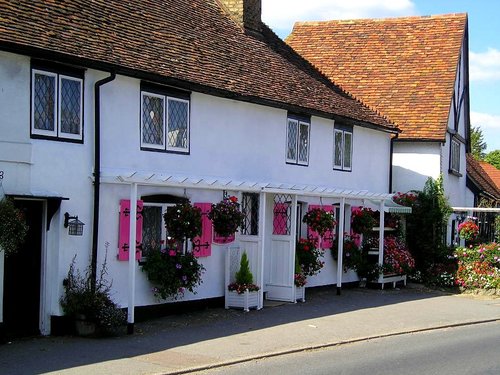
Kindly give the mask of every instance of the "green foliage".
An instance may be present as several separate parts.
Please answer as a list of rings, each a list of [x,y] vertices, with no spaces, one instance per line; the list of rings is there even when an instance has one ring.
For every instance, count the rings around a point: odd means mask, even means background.
[[[240,205],[234,195],[229,197],[225,198],[217,204],[213,204],[211,210],[208,215],[208,217],[212,222],[215,232],[222,237],[228,237],[234,234],[243,221],[244,217],[243,213],[240,210]]]
[[[300,238],[296,245],[296,255],[301,268],[302,274],[306,276],[312,276],[316,275],[320,271],[324,264],[324,263],[321,259],[323,256],[323,251],[317,248],[317,241],[313,239]]]
[[[494,166],[498,169],[500,169],[500,150],[495,150],[490,152],[485,156],[484,161]]]
[[[472,126],[470,135],[471,139],[471,152],[475,159],[480,160],[484,160],[485,156],[486,156],[485,152],[487,145],[484,139],[482,131],[480,127],[476,127]]]
[[[416,269],[420,271],[425,275],[426,271],[431,268],[432,264],[445,262],[451,254],[445,243],[446,229],[446,225],[449,217],[452,211],[444,194],[442,176],[435,180],[429,178],[424,187],[423,191],[417,192],[417,198],[412,207],[413,211],[412,214],[407,216],[407,233],[406,237],[409,249],[415,260],[416,264]]]
[[[0,202],[0,251],[5,251],[6,256],[15,253],[22,244],[23,244],[29,228],[26,224],[23,214],[23,212],[15,207],[11,199],[3,198]]]
[[[177,204],[173,207],[168,208],[164,216],[165,223],[169,236],[177,240],[182,240],[189,237],[191,239],[201,234],[201,210],[197,207],[192,206],[189,202]]]
[[[312,230],[317,232],[322,237],[328,230],[332,230],[335,224],[336,224],[333,217],[333,213],[327,211],[322,208],[313,208],[306,213],[303,218],[303,222],[307,224]]]
[[[67,276],[63,283],[65,292],[60,301],[61,306],[65,315],[75,318],[79,315],[84,315],[86,320],[94,322],[102,332],[111,332],[119,326],[126,324],[126,319],[125,312],[116,305],[112,300],[110,294],[112,283],[107,281],[104,277],[107,273],[106,261],[104,262],[94,288],[92,284],[91,267],[87,267],[83,275],[77,268],[75,270],[76,254],[70,266]]]
[[[240,267],[239,271],[237,271],[235,275],[235,279],[236,283],[241,284],[252,284],[253,282],[253,276],[250,270],[248,257],[246,253],[247,252],[243,252],[240,262]]]
[[[191,253],[182,254],[176,250],[170,249],[164,249],[160,251],[151,251],[142,267],[142,271],[146,273],[149,281],[154,285],[152,289],[155,296],[159,299],[164,299],[171,298],[176,299],[183,296],[186,290],[196,294],[196,286],[202,283],[201,277],[204,270],[203,265],[199,264],[196,257]]]

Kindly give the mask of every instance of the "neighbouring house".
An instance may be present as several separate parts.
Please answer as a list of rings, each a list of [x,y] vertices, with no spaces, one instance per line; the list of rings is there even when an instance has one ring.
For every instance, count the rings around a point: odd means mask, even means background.
[[[468,41],[468,22],[466,13],[444,15],[382,19],[369,19],[296,23],[286,42],[334,82],[392,121],[403,131],[392,139],[392,166],[393,170],[392,191],[421,190],[429,176],[435,179],[442,175],[445,192],[451,206],[464,206],[466,201],[466,154],[470,148]],[[447,233],[452,233],[451,224],[457,215],[451,216]]]
[[[485,241],[495,241],[495,219],[499,212],[488,211],[488,208],[500,208],[500,171],[490,164],[486,162],[476,160],[471,153],[466,155],[467,167],[467,203],[464,208],[480,207],[475,210],[459,211],[462,215],[461,221],[465,219],[466,215],[470,214],[474,217],[477,217],[477,221],[479,225],[481,238]],[[457,242],[457,234],[455,231],[454,236]]]
[[[28,239],[18,254],[7,257],[0,251],[0,326],[14,334],[51,334],[60,323],[63,281],[76,254],[76,267],[83,271],[89,265],[98,270],[107,256],[108,277],[113,280],[112,297],[120,306],[129,308],[129,323],[134,324],[134,310],[175,301],[157,301],[139,262],[128,262],[130,248],[135,249],[131,256],[140,261],[167,236],[161,217],[167,208],[187,199],[205,210],[228,194],[237,196],[242,205],[246,223],[229,243],[216,238],[210,225],[203,225],[203,247],[195,252],[206,271],[196,294],[187,293],[179,301],[210,301],[225,296],[224,273],[226,251],[232,247],[246,250],[256,282],[262,286],[259,298],[294,301],[295,240],[308,233],[301,216],[312,207],[322,205],[336,211],[341,234],[349,227],[350,207],[371,203],[383,210],[390,199],[391,139],[400,132],[396,125],[335,85],[286,45],[260,19],[261,0],[138,0],[133,2],[68,0],[45,2],[10,0],[0,2],[0,154],[1,192],[14,200],[30,224]],[[324,268],[308,285],[339,284],[342,270],[327,253]],[[77,237],[64,224],[77,218],[85,225]],[[345,281],[356,281],[355,273],[345,274]],[[137,246],[129,246],[130,241],[135,235]]]

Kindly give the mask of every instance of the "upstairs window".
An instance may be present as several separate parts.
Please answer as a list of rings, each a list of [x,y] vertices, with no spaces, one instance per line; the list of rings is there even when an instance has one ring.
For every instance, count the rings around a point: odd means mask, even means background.
[[[460,144],[457,140],[453,139],[452,139],[451,143],[450,164],[450,172],[455,173],[459,174],[460,172]]]
[[[352,153],[353,135],[352,128],[348,129],[340,128],[335,128],[334,131],[333,159],[333,168],[337,170],[352,171]]]
[[[48,138],[81,142],[83,139],[83,71],[52,65],[46,67],[33,64],[31,74],[31,134],[32,138]]]
[[[295,116],[289,116],[287,120],[287,139],[286,162],[290,164],[308,165],[309,159],[310,137],[310,120]]]
[[[148,87],[141,92],[141,148],[155,150],[185,153],[189,153],[189,96],[185,93],[180,93],[176,97],[175,92],[165,91],[161,89]]]

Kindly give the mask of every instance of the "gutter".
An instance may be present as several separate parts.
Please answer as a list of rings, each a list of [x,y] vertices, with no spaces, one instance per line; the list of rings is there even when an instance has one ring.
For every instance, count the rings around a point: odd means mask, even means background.
[[[399,135],[399,133],[397,133],[391,138],[390,143],[390,147],[389,174],[389,193],[393,193],[393,160],[394,146],[394,142],[398,139]]]
[[[92,242],[91,265],[91,290],[95,292],[97,273],[98,236],[99,222],[100,190],[100,171],[101,167],[100,158],[100,113],[100,87],[114,80],[116,76],[115,72],[111,70],[110,76],[95,82],[94,89],[94,185],[93,208],[93,223]]]

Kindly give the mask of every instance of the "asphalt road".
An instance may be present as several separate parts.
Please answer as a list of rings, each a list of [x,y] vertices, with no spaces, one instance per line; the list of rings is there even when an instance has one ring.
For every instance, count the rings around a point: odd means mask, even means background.
[[[303,374],[325,375],[340,374],[399,375],[412,374],[461,375],[485,374],[500,375],[500,322],[495,322],[401,335],[371,340],[313,351],[303,352],[259,360],[197,373],[205,375],[260,374],[286,375]]]

